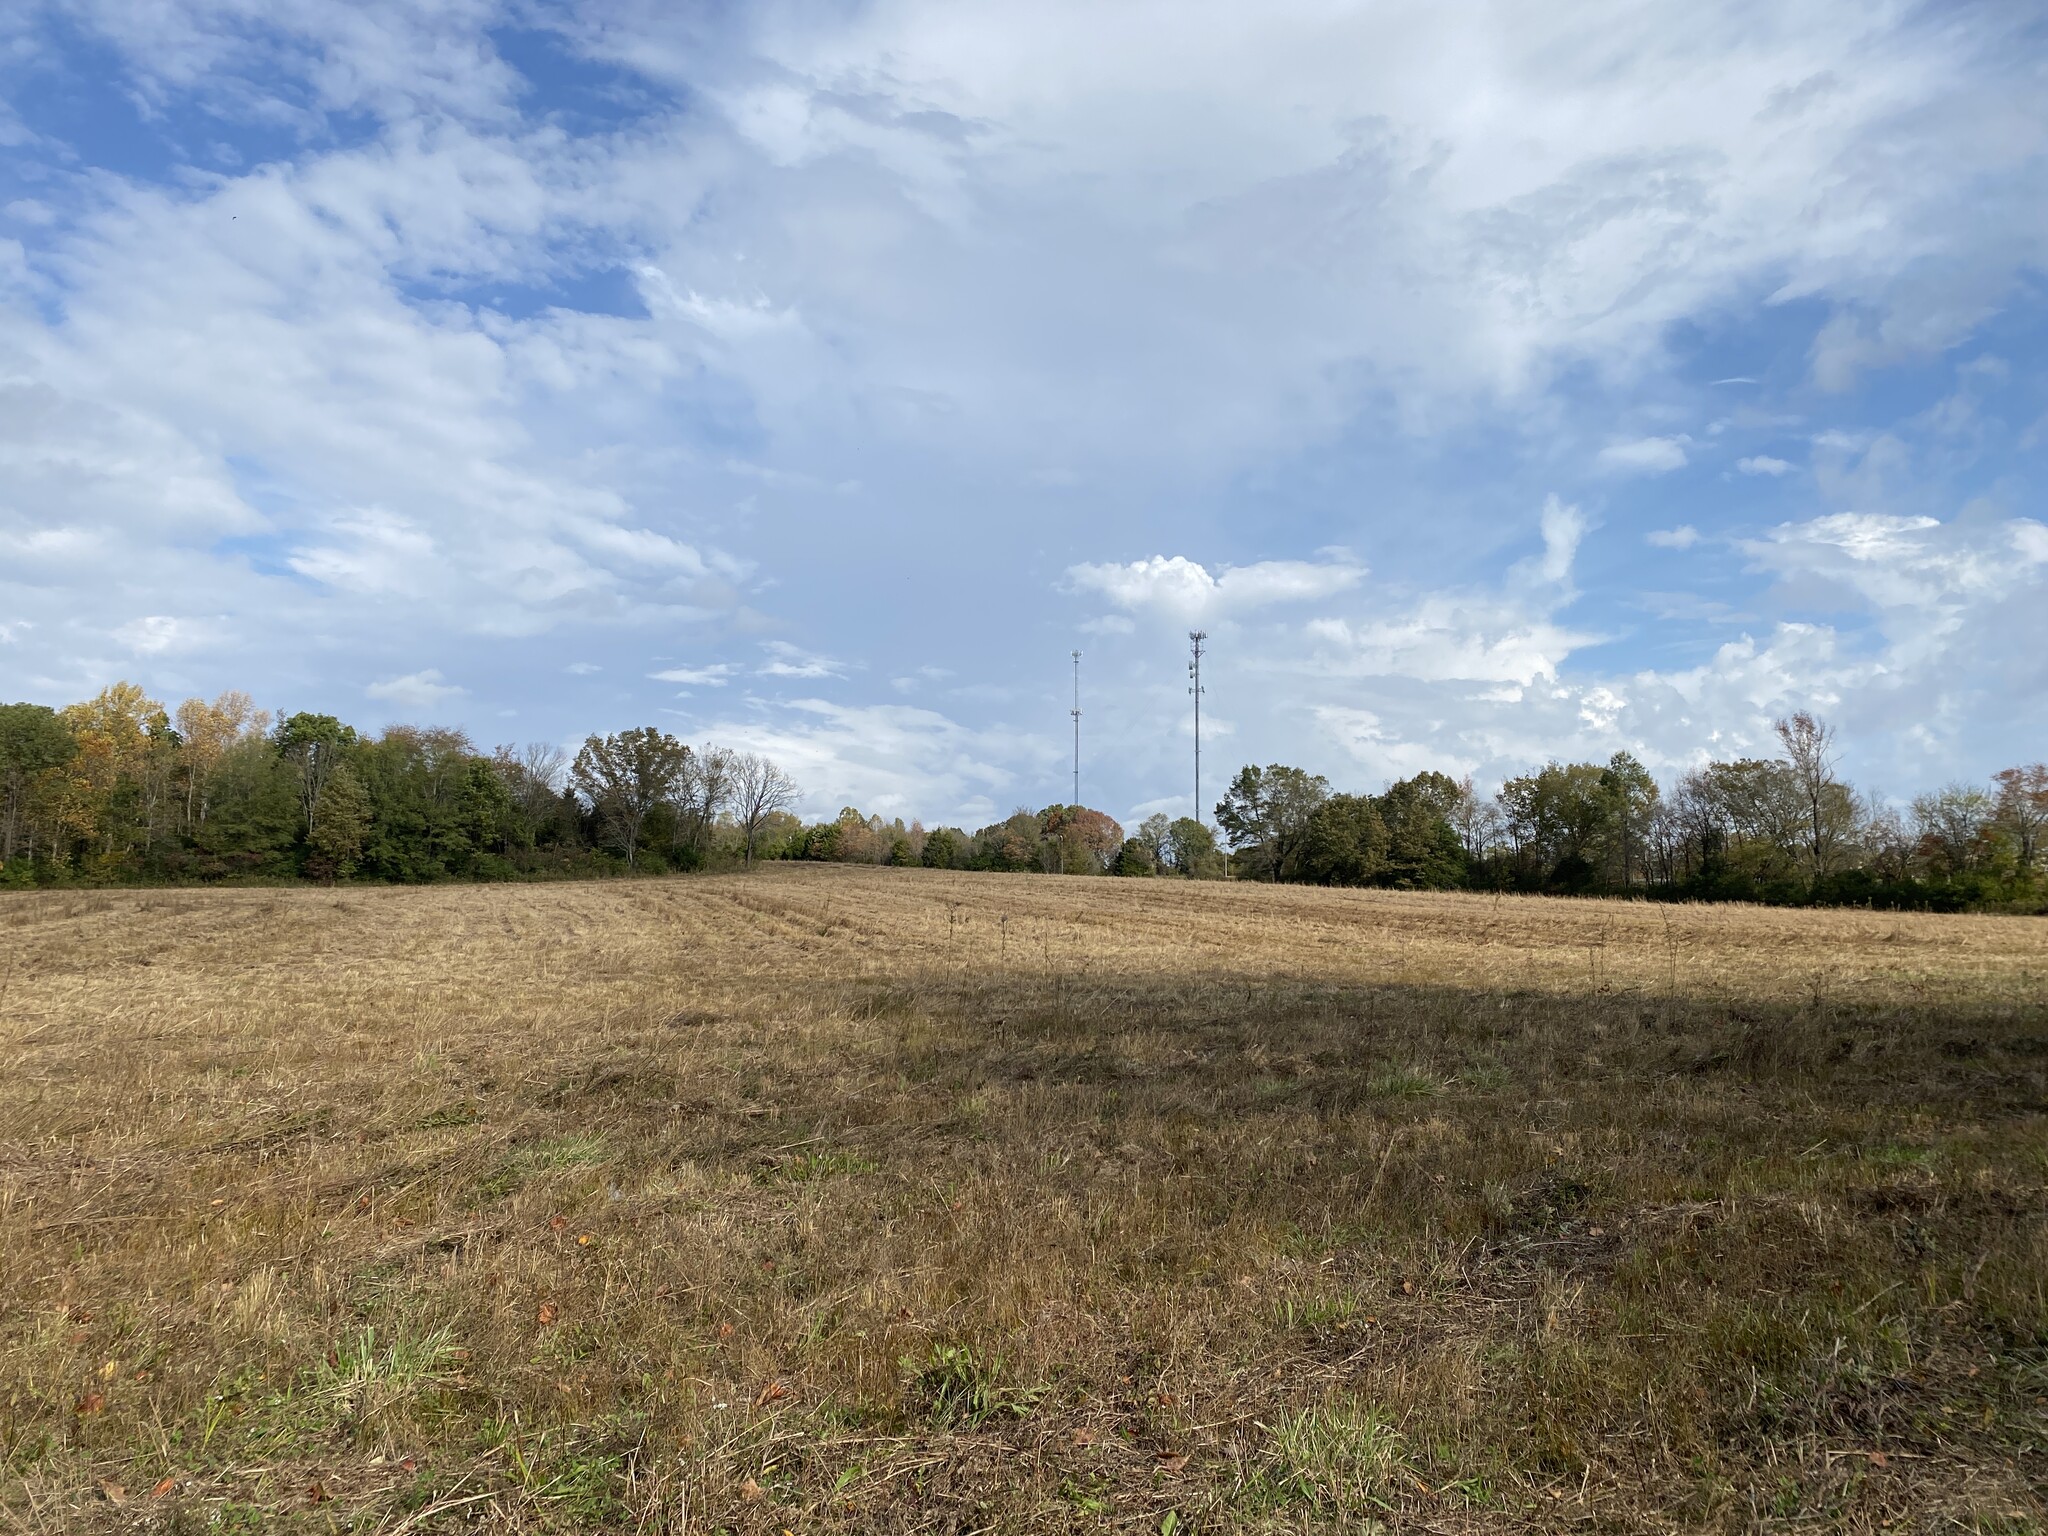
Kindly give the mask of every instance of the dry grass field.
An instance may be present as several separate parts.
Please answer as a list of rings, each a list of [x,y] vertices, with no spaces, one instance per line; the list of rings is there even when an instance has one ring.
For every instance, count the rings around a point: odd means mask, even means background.
[[[730,877],[524,887],[32,894],[0,898],[0,1519],[14,1530],[693,1531],[2042,1531],[2048,1441],[2048,921],[1705,908],[816,867]]]

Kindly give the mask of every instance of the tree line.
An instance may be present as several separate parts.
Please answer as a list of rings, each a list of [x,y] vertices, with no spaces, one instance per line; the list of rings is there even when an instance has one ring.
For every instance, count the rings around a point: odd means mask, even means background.
[[[1833,731],[1805,712],[1778,722],[1779,756],[1708,762],[1663,785],[1627,752],[1600,763],[1550,763],[1484,796],[1466,779],[1425,771],[1374,794],[1334,791],[1324,777],[1282,764],[1243,767],[1213,811],[1220,839],[1202,820],[1152,815],[1127,833],[1106,813],[1074,804],[1022,810],[975,831],[844,811],[809,825],[794,814],[799,789],[772,759],[711,744],[689,746],[655,726],[589,737],[574,754],[547,743],[482,751],[460,730],[404,725],[364,734],[329,714],[264,712],[240,691],[166,707],[129,682],[73,706],[0,705],[0,884],[247,879],[431,881],[684,870],[793,859],[999,871],[1270,880],[1331,885],[1649,895],[1674,898],[2037,909],[2048,906],[2048,765],[2007,768],[1985,785],[1951,784],[1899,808],[1862,794],[1837,775]]]
[[[653,727],[589,738],[574,755],[548,743],[481,751],[461,730],[397,725],[370,736],[325,713],[270,714],[241,692],[185,700],[173,713],[133,684],[118,682],[88,701],[59,709],[24,703],[0,705],[0,884],[76,881],[274,879],[424,881],[691,869],[778,853],[798,787],[768,758],[709,745],[694,748]]]
[[[1556,763],[1506,781],[1492,797],[1440,772],[1423,772],[1374,796],[1333,792],[1324,778],[1284,764],[1241,769],[1214,812],[1242,877],[1311,883],[1589,894],[1634,894],[1681,899],[2033,910],[2048,908],[2048,764],[2002,769],[1985,785],[1957,783],[1916,796],[1904,809],[1862,794],[1838,775],[1834,731],[1803,711],[1775,723],[1781,752],[1773,757],[1708,762],[1663,785],[1626,751],[1602,763]]]

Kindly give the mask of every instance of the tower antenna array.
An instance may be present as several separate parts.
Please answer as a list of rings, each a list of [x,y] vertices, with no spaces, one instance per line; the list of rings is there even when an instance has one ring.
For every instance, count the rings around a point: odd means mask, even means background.
[[[1197,821],[1202,821],[1200,779],[1200,701],[1204,691],[1201,681],[1201,663],[1204,652],[1204,643],[1208,637],[1205,631],[1190,631],[1191,657],[1189,672],[1192,681],[1189,691],[1194,700],[1194,814]]]
[[[1079,806],[1080,733],[1081,709],[1079,705],[1079,661],[1082,653],[1077,649],[1072,652],[1074,671],[1074,706],[1071,711],[1074,735],[1073,804]]]

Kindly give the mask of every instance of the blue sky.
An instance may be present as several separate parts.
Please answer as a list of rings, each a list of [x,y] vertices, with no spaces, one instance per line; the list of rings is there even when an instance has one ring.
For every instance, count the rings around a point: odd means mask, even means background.
[[[2048,27],[2023,5],[1738,5],[748,4],[76,0],[0,14],[0,695],[64,702],[128,676],[169,699],[245,686],[268,706],[463,725],[486,746],[647,723],[776,753],[825,812],[841,804],[972,824],[1067,795],[1070,650],[1083,650],[1084,798],[1124,818],[1191,805],[1185,632],[1206,628],[1205,789],[1242,760],[1299,762],[1359,789],[1432,765],[1490,782],[1545,760],[1634,751],[1666,778],[1704,757],[1766,750],[1772,716],[1807,706],[1836,722],[1858,782],[1890,795],[2042,756],[2048,708]]]

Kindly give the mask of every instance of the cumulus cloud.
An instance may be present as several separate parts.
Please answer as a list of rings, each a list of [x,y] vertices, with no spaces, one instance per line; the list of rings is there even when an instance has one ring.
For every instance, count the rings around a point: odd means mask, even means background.
[[[1936,27],[1909,9],[1801,2],[1763,28],[1708,12],[1682,25],[1608,1],[1485,11],[1193,4],[1167,33],[1139,13],[1079,4],[971,11],[915,0],[813,13],[770,4],[702,13],[625,0],[598,19],[558,8],[526,43],[609,85],[574,103],[500,51],[505,4],[88,2],[21,22],[0,62],[0,95],[27,113],[42,60],[101,70],[149,121],[106,120],[86,144],[0,109],[0,141],[40,158],[0,237],[0,594],[15,675],[73,697],[124,669],[309,695],[442,656],[479,710],[513,703],[570,731],[637,723],[681,686],[793,684],[909,680],[943,634],[964,721],[912,731],[921,753],[963,731],[1026,792],[1028,719],[1065,708],[1030,679],[1075,636],[1044,633],[1049,583],[1148,724],[1118,745],[1117,774],[1154,773],[1147,736],[1176,744],[1186,700],[1178,655],[1146,650],[1166,623],[1222,621],[1214,701],[1265,754],[1322,747],[1392,768],[1419,742],[1476,765],[1620,742],[1736,741],[1768,701],[1824,685],[1886,742],[1903,721],[1981,719],[1980,742],[2011,731],[2048,687],[1987,635],[2037,638],[2042,525],[1995,511],[1949,519],[1949,484],[1999,411],[1889,423],[1874,370],[1929,369],[1999,305],[2035,314],[2048,124],[2037,111],[2039,40],[1993,6]],[[1646,508],[1710,443],[1743,474],[1793,475],[1765,450],[1800,430],[1802,366],[1857,428],[1815,437],[1813,505],[1774,531],[1735,507]],[[1579,560],[1593,521],[1623,528],[1693,519],[1648,535],[1755,621],[1751,638],[1624,632],[1613,595],[1641,590],[1633,537]],[[1740,390],[1704,411],[1672,339],[1701,324],[1742,344]],[[815,711],[802,734],[820,783],[849,732]],[[147,140],[158,178],[91,156],[125,130]],[[648,654],[756,654],[755,665],[646,672]],[[1556,485],[1532,555],[1522,519]],[[1224,550],[1091,565],[1088,554]]]
[[[368,697],[410,710],[420,710],[437,708],[463,696],[466,690],[446,682],[438,670],[430,668],[405,675],[373,682],[363,689]]]

